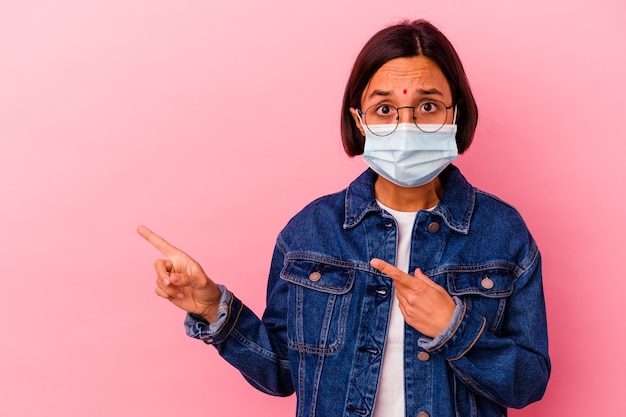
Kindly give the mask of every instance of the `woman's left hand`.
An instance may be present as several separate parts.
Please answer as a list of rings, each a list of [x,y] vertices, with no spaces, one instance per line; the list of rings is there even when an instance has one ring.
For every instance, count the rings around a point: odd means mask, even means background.
[[[390,264],[382,260],[375,258],[370,261],[371,266],[381,271],[393,280],[400,308],[406,322],[421,333],[429,337],[433,338],[443,331],[450,324],[456,304],[444,288],[434,282],[419,269],[415,270],[414,276],[409,275]]]

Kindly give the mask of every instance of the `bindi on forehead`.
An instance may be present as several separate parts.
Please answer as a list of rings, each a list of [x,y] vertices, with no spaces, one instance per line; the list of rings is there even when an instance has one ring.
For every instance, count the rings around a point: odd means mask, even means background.
[[[406,95],[408,90],[406,88],[403,90],[403,94]]]

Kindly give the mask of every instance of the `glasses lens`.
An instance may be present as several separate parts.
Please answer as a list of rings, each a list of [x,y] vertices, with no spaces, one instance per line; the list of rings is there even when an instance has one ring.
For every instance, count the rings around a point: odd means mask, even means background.
[[[433,133],[441,129],[446,122],[448,109],[443,102],[436,100],[424,100],[417,105],[414,109],[414,121],[418,128],[424,132]]]
[[[387,104],[378,104],[368,108],[364,114],[364,121],[368,129],[376,136],[386,136],[394,132],[397,127],[399,118],[398,115],[398,111],[394,106]]]

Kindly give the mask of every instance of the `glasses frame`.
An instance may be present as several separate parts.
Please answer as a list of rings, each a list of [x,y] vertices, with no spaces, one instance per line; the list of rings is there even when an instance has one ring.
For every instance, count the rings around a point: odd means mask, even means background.
[[[368,130],[374,135],[380,137],[385,137],[393,134],[399,125],[400,115],[399,110],[408,108],[412,110],[413,118],[413,122],[419,130],[425,133],[437,133],[446,124],[448,111],[456,106],[453,102],[449,107],[442,101],[434,99],[429,99],[424,102],[434,102],[442,104],[446,112],[444,122],[436,130],[428,131],[423,130],[417,122],[415,115],[415,109],[424,104],[423,102],[416,106],[408,106],[396,107],[391,104],[383,103],[374,104],[368,107],[365,112],[357,109],[359,116],[362,117],[363,123]],[[367,112],[376,107],[382,105],[386,105],[396,110],[396,127],[388,133],[384,134],[380,134],[373,131],[369,126],[367,122]]]

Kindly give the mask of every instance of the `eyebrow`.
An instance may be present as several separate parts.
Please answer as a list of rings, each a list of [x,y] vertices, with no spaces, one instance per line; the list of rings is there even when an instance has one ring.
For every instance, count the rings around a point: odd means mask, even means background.
[[[435,88],[432,88],[428,89],[419,89],[417,90],[418,94],[423,95],[436,95],[443,96],[443,93],[439,90]],[[392,91],[380,90],[375,90],[366,98],[371,99],[376,96],[381,97],[387,97],[392,95],[393,93]]]
[[[375,90],[370,93],[370,95],[366,98],[370,99],[376,96],[385,97],[392,95],[392,91]]]
[[[430,88],[432,89],[419,89],[418,92],[419,94],[424,95],[437,95],[442,96],[444,95],[442,92],[435,88]]]

